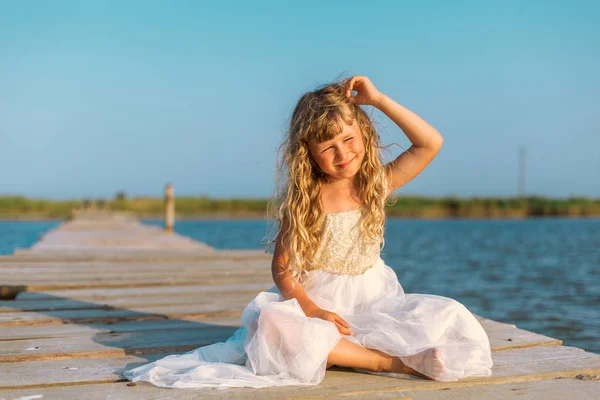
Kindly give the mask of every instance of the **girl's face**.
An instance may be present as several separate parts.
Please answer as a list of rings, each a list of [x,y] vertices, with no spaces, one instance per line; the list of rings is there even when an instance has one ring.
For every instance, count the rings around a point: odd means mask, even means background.
[[[343,131],[332,139],[318,144],[314,139],[310,139],[308,143],[309,151],[310,155],[321,170],[327,175],[330,180],[352,179],[359,169],[362,163],[365,153],[365,149],[361,131],[357,121],[350,125],[342,122]]]

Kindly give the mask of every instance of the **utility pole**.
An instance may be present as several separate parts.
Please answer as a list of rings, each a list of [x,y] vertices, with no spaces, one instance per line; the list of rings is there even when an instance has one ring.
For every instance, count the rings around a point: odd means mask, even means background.
[[[520,149],[519,164],[519,175],[518,194],[519,198],[523,198],[524,194],[525,186],[525,164],[526,154],[525,150],[522,146]]]

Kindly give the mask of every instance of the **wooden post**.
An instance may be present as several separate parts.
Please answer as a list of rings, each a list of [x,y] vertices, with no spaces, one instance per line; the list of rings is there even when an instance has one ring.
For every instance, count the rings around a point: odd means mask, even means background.
[[[168,233],[172,233],[173,231],[175,219],[175,215],[174,194],[173,187],[170,183],[165,186],[165,229]]]

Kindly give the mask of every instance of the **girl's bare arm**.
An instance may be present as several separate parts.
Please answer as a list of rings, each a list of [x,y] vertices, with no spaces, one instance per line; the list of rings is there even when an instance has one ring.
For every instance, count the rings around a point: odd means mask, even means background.
[[[398,125],[412,143],[411,147],[385,166],[391,178],[389,194],[410,181],[426,168],[440,150],[443,143],[443,139],[439,132],[416,114],[404,107],[387,96],[382,94],[374,105],[383,112]]]
[[[310,299],[302,286],[287,269],[289,261],[289,249],[281,242],[281,233],[276,239],[274,253],[272,263],[272,275],[275,283],[285,300],[295,298],[304,312],[306,316],[326,320],[334,323],[341,334],[348,335],[353,334],[348,323],[336,313],[322,309]],[[286,226],[283,222],[281,232],[285,232]]]
[[[377,108],[389,117],[406,135],[412,144],[410,148],[401,154],[394,160],[385,165],[386,170],[391,179],[387,195],[402,186],[414,178],[430,163],[439,151],[443,143],[443,139],[439,132],[416,114],[399,104],[379,91],[366,76],[355,76],[344,82],[346,95],[350,101],[356,104],[366,104]],[[357,92],[356,96],[350,95],[353,90]]]
[[[301,307],[307,316],[310,316],[315,310],[319,308],[308,296],[305,292],[301,284],[294,278],[290,272],[286,270],[289,262],[289,249],[281,243],[281,234],[276,239],[274,252],[271,269],[274,282],[285,299],[289,299],[296,298]],[[286,227],[284,226],[280,232],[284,232]]]

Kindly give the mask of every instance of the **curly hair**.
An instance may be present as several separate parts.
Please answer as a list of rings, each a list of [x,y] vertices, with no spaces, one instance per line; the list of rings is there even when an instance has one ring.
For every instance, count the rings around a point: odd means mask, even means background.
[[[379,243],[382,249],[384,245],[385,206],[388,183],[380,152],[380,138],[369,115],[360,106],[348,101],[342,83],[330,83],[305,94],[300,98],[292,114],[285,139],[278,150],[275,195],[268,205],[268,217],[280,223],[274,239],[268,240],[265,251],[279,236],[289,249],[290,256],[287,270],[300,281],[305,273],[313,268],[312,259],[319,246],[325,215],[320,202],[321,187],[326,181],[326,176],[318,167],[310,155],[308,145],[309,139],[313,139],[320,143],[332,139],[343,130],[341,122],[351,125],[356,121],[360,128],[365,148],[365,156],[355,178],[355,184],[362,205],[361,231],[370,241]],[[288,228],[283,231],[284,224]],[[280,181],[282,175],[285,179]]]

